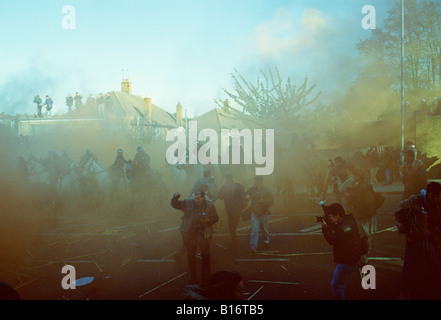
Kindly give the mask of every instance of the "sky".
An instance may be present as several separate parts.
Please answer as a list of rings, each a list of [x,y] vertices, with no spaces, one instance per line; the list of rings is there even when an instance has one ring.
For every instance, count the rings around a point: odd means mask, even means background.
[[[356,45],[359,40],[369,37],[372,31],[362,28],[363,6],[370,5],[375,8],[376,28],[382,28],[382,22],[396,0],[143,0],[0,0],[0,39],[4,50],[0,50],[0,111],[9,114],[35,113],[34,96],[38,94],[43,97],[49,95],[54,99],[54,113],[66,113],[65,94],[78,92],[84,97],[121,89],[122,77],[128,77],[132,83],[132,93],[144,97],[150,97],[154,104],[173,114],[179,101],[189,117],[200,115],[216,107],[214,100],[228,98],[223,90],[234,91],[232,75],[236,70],[248,80],[255,83],[260,71],[268,72],[277,66],[283,79],[289,77],[300,85],[307,76],[310,84],[316,83],[325,104],[330,98],[343,93],[356,76],[360,60]]]

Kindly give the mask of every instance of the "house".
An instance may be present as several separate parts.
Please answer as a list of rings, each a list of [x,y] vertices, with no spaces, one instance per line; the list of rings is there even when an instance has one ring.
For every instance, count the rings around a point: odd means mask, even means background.
[[[177,109],[180,119],[157,106],[152,103],[151,98],[131,94],[131,83],[129,79],[123,79],[121,86],[121,91],[110,91],[104,95],[104,114],[99,114],[96,101],[92,100],[84,104],[80,107],[60,116],[55,116],[51,118],[23,118],[19,120],[18,129],[19,135],[25,136],[51,132],[55,128],[65,128],[69,130],[77,130],[82,127],[91,124],[103,124],[130,131],[138,141],[145,141],[164,138],[168,130],[179,126],[182,122],[182,106],[178,104]]]
[[[198,131],[207,128],[213,129],[217,132],[220,133],[222,129],[235,129],[242,130],[246,128],[249,129],[262,129],[266,128],[264,123],[254,119],[240,111],[231,107],[229,100],[225,100],[222,108],[217,107],[193,119],[197,121],[198,125]]]

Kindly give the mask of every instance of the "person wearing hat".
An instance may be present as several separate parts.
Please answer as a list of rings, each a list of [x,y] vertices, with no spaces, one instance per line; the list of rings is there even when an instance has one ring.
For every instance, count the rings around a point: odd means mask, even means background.
[[[145,169],[149,169],[150,162],[150,158],[149,156],[144,150],[142,146],[138,146],[137,149],[137,153],[135,154],[133,162],[134,162],[135,167]]]
[[[274,204],[274,195],[270,192],[268,188],[263,185],[263,176],[256,176],[254,179],[254,186],[250,187],[247,191],[244,198],[248,201],[251,200],[250,210],[251,208],[251,228],[252,226],[250,237],[250,253],[255,255],[258,245],[259,229],[262,229],[264,238],[264,247],[269,247],[270,246],[268,225],[270,212],[268,208]]]
[[[196,255],[198,246],[201,252],[202,264],[202,280],[205,281],[207,280],[211,270],[211,264],[210,247],[213,230],[213,225],[218,222],[219,218],[213,202],[207,199],[203,191],[198,190],[194,192],[194,198],[179,200],[181,194],[177,191],[171,200],[171,206],[176,209],[180,210],[184,212],[180,229],[184,245],[187,251],[187,256],[188,266],[192,282],[195,283],[197,280]]]

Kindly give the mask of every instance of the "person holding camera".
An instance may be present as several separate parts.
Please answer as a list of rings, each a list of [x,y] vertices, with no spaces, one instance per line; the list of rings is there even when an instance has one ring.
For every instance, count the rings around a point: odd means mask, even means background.
[[[328,206],[323,206],[325,213],[324,217],[318,219],[322,226],[322,233],[329,244],[333,246],[334,263],[336,263],[331,283],[331,287],[333,295],[336,300],[346,300],[345,289],[347,280],[354,270],[358,269],[362,253],[361,240],[356,220],[350,215],[346,215],[344,208],[339,203],[334,203]]]
[[[188,266],[192,282],[197,282],[196,252],[199,245],[202,261],[202,280],[205,282],[210,274],[211,265],[210,248],[213,230],[213,225],[218,222],[219,218],[215,207],[211,200],[207,200],[203,191],[197,190],[193,194],[195,198],[179,200],[181,194],[176,192],[171,200],[171,206],[176,209],[183,211],[184,213],[180,230],[187,253]]]

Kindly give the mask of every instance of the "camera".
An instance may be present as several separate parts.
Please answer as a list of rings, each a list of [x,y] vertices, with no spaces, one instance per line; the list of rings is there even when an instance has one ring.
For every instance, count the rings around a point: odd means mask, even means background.
[[[326,222],[325,217],[323,216],[316,216],[316,222],[318,223],[322,222]],[[325,213],[326,211],[326,206],[324,201],[323,200],[319,202],[319,204],[322,208]]]
[[[196,226],[197,228],[202,229],[203,229],[205,225],[204,224],[202,220],[203,220],[207,217],[207,213],[205,212],[203,212],[199,214],[199,222]]]
[[[205,212],[201,212],[199,216],[200,216],[200,221],[197,225],[197,228],[199,232],[204,238],[205,240],[208,236],[208,231],[206,227],[205,221],[201,221],[207,217],[207,213]]]

